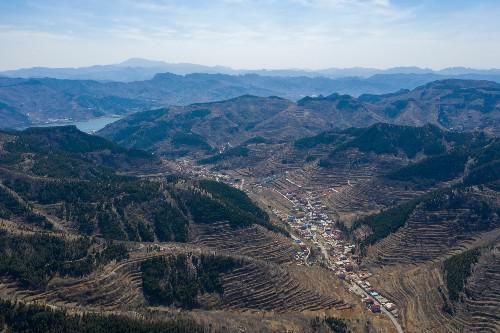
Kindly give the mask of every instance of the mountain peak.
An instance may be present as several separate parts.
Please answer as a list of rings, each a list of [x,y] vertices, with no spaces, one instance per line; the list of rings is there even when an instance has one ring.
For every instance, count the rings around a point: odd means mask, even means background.
[[[147,68],[158,67],[162,67],[167,65],[168,64],[162,61],[152,60],[151,60],[143,58],[130,58],[118,64],[117,65],[117,66],[124,67]]]

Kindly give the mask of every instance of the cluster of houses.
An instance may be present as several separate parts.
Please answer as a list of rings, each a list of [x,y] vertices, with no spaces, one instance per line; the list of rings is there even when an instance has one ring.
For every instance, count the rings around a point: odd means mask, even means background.
[[[311,242],[316,246],[322,245],[329,250],[329,263],[330,267],[335,273],[338,278],[358,287],[370,296],[362,299],[370,311],[376,313],[380,312],[382,307],[396,316],[399,314],[396,305],[373,289],[371,285],[367,280],[372,274],[365,271],[360,271],[357,264],[358,258],[355,254],[355,245],[343,239],[341,231],[334,227],[334,223],[325,212],[327,208],[312,193],[308,193],[304,196],[292,192],[283,194],[289,200],[293,203],[293,213],[286,216],[281,216],[290,226],[300,238],[296,238],[295,242],[304,248],[308,248],[300,239]],[[305,250],[300,255],[296,255],[295,259],[300,262],[307,258],[307,254]],[[275,213],[281,214],[277,210]]]
[[[358,285],[365,290],[370,296],[363,298],[363,302],[372,312],[376,313],[381,312],[381,306],[385,308],[386,310],[390,312],[396,317],[398,316],[398,310],[395,304],[380,294],[376,291],[372,289],[369,282],[363,282]]]
[[[289,214],[272,207],[272,212],[283,221],[287,223],[298,237],[293,236],[295,243],[301,248],[295,253],[294,258],[297,265],[307,265],[310,254],[311,245],[328,252],[329,267],[339,279],[343,280],[362,292],[364,296],[363,302],[369,310],[375,313],[381,312],[383,307],[397,317],[398,311],[396,305],[376,291],[367,280],[372,274],[358,269],[358,258],[355,254],[355,246],[344,239],[341,231],[335,228],[335,223],[331,220],[326,212],[327,208],[316,193],[303,191],[282,193],[275,189],[280,195],[284,197],[291,203],[293,208]],[[203,166],[191,166],[189,161],[182,161],[178,165],[184,171],[200,177],[213,179],[224,182],[234,187],[241,189],[243,184],[240,179],[235,179],[224,174],[214,172]],[[261,183],[273,181],[276,176],[270,176]],[[260,188],[262,184],[255,184]]]
[[[330,235],[332,234],[333,226],[333,222],[324,211],[327,208],[311,194],[306,195],[306,197],[302,197],[296,193],[290,192],[285,194],[285,196],[293,205],[293,209],[292,213],[286,217],[286,222],[301,235],[302,238],[309,240],[316,241],[321,234]]]

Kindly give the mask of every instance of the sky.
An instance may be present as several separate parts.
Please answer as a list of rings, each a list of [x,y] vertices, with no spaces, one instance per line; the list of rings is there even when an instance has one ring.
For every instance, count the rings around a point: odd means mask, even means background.
[[[359,67],[386,68],[400,66],[416,66],[436,69],[458,66],[481,68],[500,68],[500,0],[223,0],[0,0],[0,70],[37,66],[54,67],[73,67],[117,63],[133,57],[145,58],[169,62],[227,66],[239,69],[261,69],[298,68],[307,69]]]

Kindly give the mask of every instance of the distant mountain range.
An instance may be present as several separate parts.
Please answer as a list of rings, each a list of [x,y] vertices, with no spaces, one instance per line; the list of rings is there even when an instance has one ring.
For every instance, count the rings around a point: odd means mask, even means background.
[[[158,73],[168,73],[183,75],[196,73],[237,75],[254,74],[265,76],[292,77],[322,77],[335,79],[351,77],[367,78],[375,75],[398,74],[417,74],[436,75],[445,77],[454,76],[472,76],[476,79],[481,79],[477,76],[484,76],[484,79],[491,79],[491,76],[500,76],[500,69],[477,69],[461,67],[446,68],[436,71],[428,68],[410,67],[398,67],[383,69],[356,67],[348,68],[332,68],[316,70],[296,69],[247,70],[243,69],[237,69],[221,66],[208,66],[186,63],[170,63],[137,58],[132,58],[118,64],[102,65],[74,68],[58,68],[36,67],[19,69],[0,72],[0,76],[19,78],[50,78],[80,80],[112,81],[125,82],[148,80],[153,78]]]
[[[500,84],[486,81],[454,80],[445,80],[430,83],[410,91],[406,90],[391,94],[381,95],[363,95],[358,98],[347,95],[333,94],[326,97],[307,97],[295,103],[282,98],[246,96],[219,102],[189,105],[184,107],[173,107],[137,113],[109,125],[97,133],[125,147],[150,150],[161,154],[175,157],[190,154],[197,156],[211,155],[228,147],[240,147],[249,141],[270,142],[288,141],[330,129],[344,129],[352,127],[365,127],[381,122],[401,125],[420,126],[430,123],[444,129],[450,129],[463,131],[486,130],[493,134],[500,135]]]
[[[170,73],[156,74],[151,80],[128,82],[104,82],[92,80],[77,80],[46,78],[30,79],[0,77],[0,119],[6,119],[0,124],[0,128],[17,128],[30,125],[65,120],[84,120],[108,115],[125,114],[161,107],[212,102],[230,99],[244,95],[251,95],[263,97],[276,96],[295,101],[308,96],[329,96],[334,93],[356,96],[364,94],[385,94],[407,89],[413,89],[433,81],[449,77],[433,73],[425,74],[378,74],[367,78],[349,77],[335,79],[322,77],[305,77],[265,76],[254,74],[237,75],[219,74],[196,74],[178,75]],[[500,75],[465,74],[451,77],[465,79],[486,79],[500,83]]]

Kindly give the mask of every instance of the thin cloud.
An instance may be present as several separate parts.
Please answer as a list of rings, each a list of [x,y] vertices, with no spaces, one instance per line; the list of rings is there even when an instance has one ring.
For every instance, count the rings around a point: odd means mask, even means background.
[[[467,3],[448,0],[439,1],[359,0],[163,0],[67,1],[63,3],[55,0],[35,1],[20,0],[15,7],[9,2],[0,2],[0,42],[3,46],[0,68],[10,68],[41,65],[59,66],[63,64],[82,65],[90,62],[107,63],[126,58],[139,56],[175,62],[193,62],[211,65],[227,65],[241,68],[278,67],[348,67],[352,66],[385,67],[404,65],[417,65],[425,67],[440,67],[456,65],[500,67],[500,46],[496,41],[500,38],[499,5],[491,0]]]

